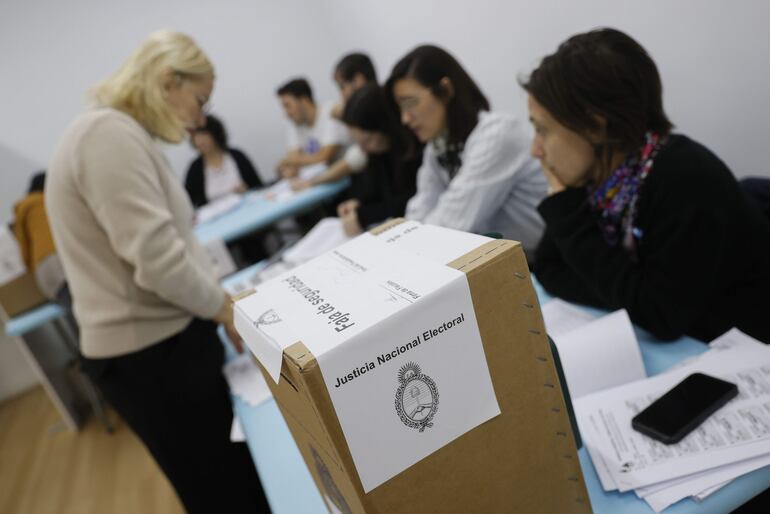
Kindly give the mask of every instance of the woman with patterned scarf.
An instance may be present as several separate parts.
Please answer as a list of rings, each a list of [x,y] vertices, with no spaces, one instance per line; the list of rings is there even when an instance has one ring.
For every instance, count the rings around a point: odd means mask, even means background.
[[[660,339],[671,340],[686,335],[708,342],[733,327],[769,344],[770,224],[747,201],[727,166],[707,148],[683,135],[671,133],[672,126],[663,109],[661,80],[656,66],[644,49],[628,35],[613,29],[601,29],[571,37],[542,61],[523,86],[529,94],[529,113],[536,132],[531,153],[539,159],[549,184],[549,196],[537,207],[547,225],[537,252],[536,275],[547,291],[566,300],[612,309],[626,308],[634,322]]]
[[[408,126],[425,146],[422,163],[417,175],[417,192],[407,205],[406,218],[454,229],[478,233],[497,232],[508,238],[520,241],[527,252],[533,252],[542,234],[543,222],[535,208],[545,195],[547,185],[537,163],[528,153],[528,135],[524,121],[510,116],[490,111],[489,103],[479,88],[453,56],[438,47],[426,45],[412,50],[396,64],[386,84],[386,90],[398,107],[402,123]]]

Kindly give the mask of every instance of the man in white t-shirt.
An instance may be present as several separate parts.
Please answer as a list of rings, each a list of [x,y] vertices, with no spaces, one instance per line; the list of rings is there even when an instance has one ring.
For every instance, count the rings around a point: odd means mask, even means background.
[[[332,116],[336,119],[341,120],[344,112],[345,103],[355,91],[368,84],[377,82],[376,72],[372,60],[364,53],[352,53],[346,55],[336,64],[333,74],[333,79],[340,91],[341,97],[332,110]],[[308,179],[296,178],[292,179],[291,187],[295,190],[300,190],[319,184],[337,181],[346,176],[364,170],[367,164],[367,156],[359,146],[351,142],[347,147],[342,157],[332,164],[323,172]]]
[[[291,123],[288,133],[288,152],[278,165],[277,170],[283,178],[295,177],[301,167],[319,163],[331,163],[337,159],[343,146],[347,145],[349,138],[345,126],[330,115],[334,105],[328,104],[318,107],[314,101],[309,83],[304,79],[299,78],[290,81],[279,88],[277,92],[284,110]]]

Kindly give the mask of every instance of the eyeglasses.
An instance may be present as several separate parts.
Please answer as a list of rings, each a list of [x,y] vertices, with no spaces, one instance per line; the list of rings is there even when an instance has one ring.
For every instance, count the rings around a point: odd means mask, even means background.
[[[201,111],[203,115],[207,115],[210,113],[212,105],[210,99],[202,95],[196,93],[195,96],[198,103]]]
[[[408,97],[398,101],[398,106],[401,112],[407,112],[413,114],[416,109],[420,104],[422,99],[422,95],[414,96]]]

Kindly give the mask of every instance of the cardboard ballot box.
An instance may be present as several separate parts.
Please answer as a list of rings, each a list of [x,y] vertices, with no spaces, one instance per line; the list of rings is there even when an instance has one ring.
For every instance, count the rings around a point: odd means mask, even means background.
[[[372,231],[362,243],[374,245],[375,251],[341,247],[311,272],[287,272],[236,302],[236,327],[257,357],[278,406],[331,513],[578,513],[591,512],[567,412],[522,247],[518,242],[491,239],[396,219]],[[369,324],[359,297],[345,295],[344,287],[364,281],[364,272],[374,273],[375,290],[385,291],[382,305],[375,297],[370,304],[393,310]],[[449,281],[431,289],[425,285],[426,275],[443,273],[447,271]],[[357,331],[342,342],[320,347],[316,339]],[[338,373],[333,366],[355,352],[356,365]],[[262,331],[292,319],[284,331]],[[437,445],[430,439],[443,431],[450,435]],[[279,351],[280,361],[274,370],[270,354]],[[467,291],[469,310],[461,306],[463,291]],[[475,336],[479,338],[479,349],[468,350]],[[398,275],[406,266],[418,276]],[[391,457],[403,453],[415,453],[414,459]],[[479,422],[463,425],[465,413]],[[456,401],[465,390],[480,392]],[[475,356],[481,356],[483,370],[474,365]],[[477,403],[488,404],[480,418]],[[391,471],[379,475],[378,463]],[[384,271],[372,270],[386,259]],[[455,352],[472,352],[457,360]],[[435,444],[423,453],[420,446]]]

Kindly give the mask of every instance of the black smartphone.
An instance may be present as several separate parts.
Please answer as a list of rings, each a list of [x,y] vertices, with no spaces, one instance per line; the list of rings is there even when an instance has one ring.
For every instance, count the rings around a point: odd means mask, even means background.
[[[696,428],[715,412],[738,394],[738,389],[735,384],[701,373],[695,373],[690,375],[638,414],[632,420],[632,427],[639,432],[666,444],[675,444]]]

